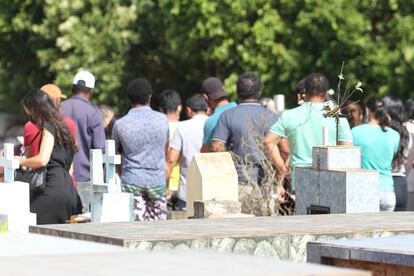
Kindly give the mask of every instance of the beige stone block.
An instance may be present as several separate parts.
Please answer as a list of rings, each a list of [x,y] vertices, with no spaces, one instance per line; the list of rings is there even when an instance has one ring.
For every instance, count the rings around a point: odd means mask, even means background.
[[[213,200],[223,200],[238,201],[238,176],[230,153],[226,152],[220,153],[203,153],[195,154],[188,170],[186,191],[187,197],[187,216],[190,217],[194,216],[194,201]]]
[[[241,203],[238,201],[220,200],[222,201],[210,200],[204,201],[194,201],[194,214],[195,218],[222,217],[233,214],[241,214]]]

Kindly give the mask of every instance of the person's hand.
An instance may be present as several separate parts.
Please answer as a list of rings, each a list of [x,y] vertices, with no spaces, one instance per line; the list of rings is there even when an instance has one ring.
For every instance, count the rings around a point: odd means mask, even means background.
[[[286,192],[282,185],[278,185],[280,184],[276,185],[276,189],[277,199],[279,202],[284,202],[286,199]]]
[[[288,166],[284,165],[283,167],[278,168],[278,170],[280,174],[280,178],[283,182],[283,179],[287,179],[290,183],[291,181],[291,174]]]
[[[167,188],[166,198],[168,201],[172,199],[173,195],[173,191],[171,191],[171,190]]]

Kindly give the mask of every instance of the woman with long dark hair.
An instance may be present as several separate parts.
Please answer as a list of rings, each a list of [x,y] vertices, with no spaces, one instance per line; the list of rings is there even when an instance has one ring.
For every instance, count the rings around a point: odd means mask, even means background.
[[[390,120],[384,103],[380,97],[371,97],[366,104],[366,112],[368,116],[368,123],[353,128],[352,131],[354,145],[361,147],[362,159],[362,167],[366,169],[378,170],[380,174],[379,180],[380,202],[380,211],[393,211],[396,204],[396,197],[394,191],[394,184],[391,169],[393,159],[398,150],[400,139],[400,134],[390,127]]]
[[[398,97],[392,96],[387,96],[383,98],[383,100],[386,107],[391,120],[390,121],[390,127],[396,131],[400,134],[400,141],[397,153],[394,158],[392,165],[392,171],[394,183],[394,188],[396,195],[396,206],[395,211],[405,211],[407,204],[407,178],[405,165],[408,155],[409,133],[407,129],[404,125],[405,117],[406,117],[405,108],[403,103]]]
[[[20,158],[20,165],[24,167],[35,168],[46,167],[47,171],[46,184],[45,192],[40,193],[32,193],[30,200],[30,208],[32,212],[37,214],[37,224],[52,224],[65,223],[76,210],[78,196],[71,179],[70,174],[74,154],[76,150],[75,142],[61,115],[50,97],[42,91],[38,89],[30,92],[23,98],[22,103],[23,107],[33,124],[35,124],[40,131],[41,138],[39,154],[28,159]]]

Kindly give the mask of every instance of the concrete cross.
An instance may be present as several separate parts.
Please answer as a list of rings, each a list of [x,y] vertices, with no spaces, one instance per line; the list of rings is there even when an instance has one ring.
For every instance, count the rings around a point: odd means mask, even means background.
[[[116,165],[121,164],[121,157],[120,155],[116,155],[115,150],[115,141],[113,140],[106,140],[105,145],[105,154],[103,158],[103,162],[105,163],[106,176],[105,181],[106,184],[116,184]]]
[[[5,143],[4,146],[4,152],[2,157],[0,157],[0,167],[4,167],[4,182],[7,183],[13,183],[14,181],[14,171],[19,168],[19,162],[18,160],[14,158],[14,145],[10,143]]]
[[[90,151],[90,182],[92,185],[95,184],[104,184],[103,177],[103,168],[102,163],[103,165],[103,159],[102,150],[100,149],[93,149],[91,150]]]

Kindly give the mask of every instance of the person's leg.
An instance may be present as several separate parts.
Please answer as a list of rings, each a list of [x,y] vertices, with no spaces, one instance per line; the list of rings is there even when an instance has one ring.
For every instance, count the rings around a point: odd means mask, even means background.
[[[122,187],[122,191],[124,192],[131,193],[133,194],[134,202],[134,212],[133,210],[134,221],[143,221],[145,220],[145,216],[146,208],[145,200],[142,193],[142,186],[138,185],[123,184]]]
[[[392,191],[380,191],[380,211],[383,212],[390,212],[394,211],[396,203],[396,197],[394,192]]]
[[[146,186],[146,191],[148,196],[146,210],[146,220],[166,220],[167,218],[167,206],[166,193],[166,189],[165,185],[160,185],[156,186]]]
[[[394,183],[394,189],[396,196],[396,206],[395,211],[406,211],[407,201],[407,178],[403,176],[395,176],[393,177]]]
[[[178,206],[178,210],[181,211],[186,211],[186,201],[182,200],[178,198],[177,204]]]

